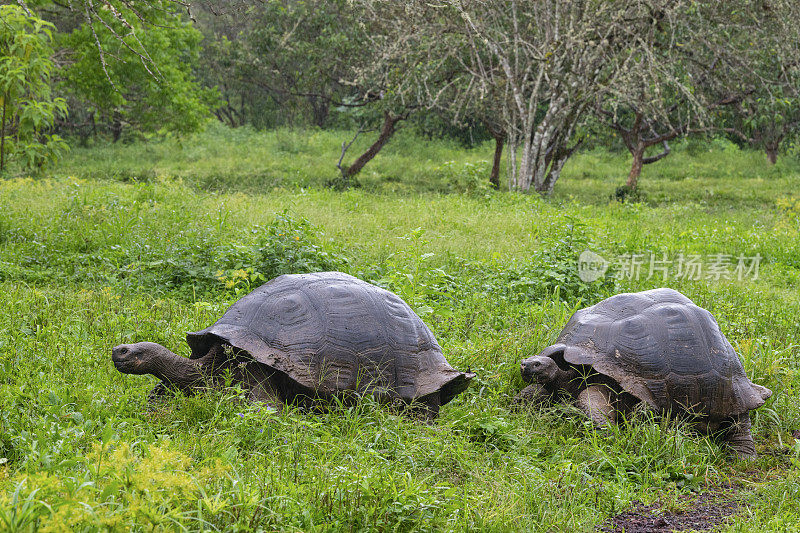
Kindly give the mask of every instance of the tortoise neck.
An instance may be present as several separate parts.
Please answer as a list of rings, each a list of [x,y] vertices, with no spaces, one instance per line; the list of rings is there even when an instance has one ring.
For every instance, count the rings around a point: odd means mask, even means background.
[[[154,375],[168,386],[175,387],[182,389],[188,389],[198,385],[203,381],[200,360],[187,358],[179,356],[170,351],[165,349],[158,357],[155,357],[151,363],[150,373]]]
[[[580,387],[580,377],[579,372],[575,369],[564,370],[560,369],[557,371],[553,382],[556,388],[557,393],[562,392],[562,391],[573,397],[577,397]]]

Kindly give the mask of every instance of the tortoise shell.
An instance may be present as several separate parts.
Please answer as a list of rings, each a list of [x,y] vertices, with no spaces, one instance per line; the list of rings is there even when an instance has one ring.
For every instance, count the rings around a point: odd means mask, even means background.
[[[575,313],[560,334],[555,344],[540,354],[575,365],[589,365],[597,372],[611,378],[626,391],[660,411],[687,412],[721,418],[744,413],[761,406],[771,394],[770,390],[752,383],[747,377],[739,357],[721,331],[715,319],[708,311],[697,306],[687,297],[672,289],[662,288],[636,293],[627,293],[616,295]]]
[[[193,359],[204,356],[215,343],[223,343],[284,374],[309,393],[320,398],[342,391],[356,391],[411,402],[439,392],[442,406],[465,389],[474,375],[457,371],[449,365],[431,331],[406,303],[395,294],[346,274],[337,272],[322,272],[310,274],[282,275],[259,287],[232,305],[216,323],[206,329],[186,335]]]

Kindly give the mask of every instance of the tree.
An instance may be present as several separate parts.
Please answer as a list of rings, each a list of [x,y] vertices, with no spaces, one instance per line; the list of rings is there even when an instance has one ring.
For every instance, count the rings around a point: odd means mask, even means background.
[[[778,30],[775,23],[779,20],[794,20],[792,2],[775,2],[770,10],[764,10],[762,0],[734,3],[716,1],[680,3],[657,13],[652,24],[648,56],[632,55],[625,70],[607,90],[598,95],[597,116],[617,132],[632,155],[632,165],[625,185],[630,189],[636,189],[643,166],[660,160],[670,154],[669,141],[686,134],[719,131],[729,131],[749,139],[742,131],[719,123],[719,118],[751,106],[755,95],[764,94],[767,88],[774,87],[772,94],[791,84],[775,82],[785,78],[785,60],[781,61],[775,53],[775,40],[787,40],[796,49],[796,28]],[[780,122],[787,108],[773,105],[779,111],[771,123]],[[646,157],[646,149],[661,145],[662,151]],[[764,113],[751,113],[752,119],[770,120]]]
[[[96,17],[102,24],[91,25],[84,21],[70,31],[61,34],[59,41],[63,48],[64,59],[61,66],[61,87],[72,103],[106,125],[115,142],[119,139],[125,126],[142,131],[165,131],[181,134],[198,131],[210,115],[209,107],[216,105],[217,91],[200,87],[192,71],[198,60],[202,35],[178,14],[170,2],[152,2],[153,6],[140,8],[139,15],[147,14],[147,26],[129,8],[121,7],[120,15],[127,15],[128,26],[110,10],[98,10]]]
[[[3,5],[0,9],[0,113],[0,174],[5,171],[8,157],[18,158],[25,168],[39,168],[47,161],[56,159],[66,146],[58,136],[47,133],[57,115],[66,113],[66,105],[63,99],[52,97],[49,82],[53,67],[51,42],[53,26],[37,17],[28,15],[19,6]]]
[[[746,12],[754,21],[752,30],[742,34],[738,41],[737,49],[746,68],[742,70],[738,85],[750,88],[745,95],[720,116],[722,123],[721,129],[765,151],[769,164],[776,163],[781,144],[800,133],[800,28],[796,22],[800,17],[800,4],[791,0],[758,1]]]
[[[427,60],[404,71],[406,86],[416,86],[417,99],[422,106],[448,106],[454,113],[473,113],[491,120],[499,153],[503,139],[508,145],[509,188],[525,192],[534,190],[547,196],[551,193],[567,160],[582,143],[574,136],[598,95],[608,90],[625,73],[634,57],[647,64],[654,60],[652,54],[654,28],[659,22],[659,12],[677,9],[671,0],[606,1],[582,0],[534,2],[517,0],[448,0],[435,4],[418,0],[391,3],[387,0],[363,0],[383,21],[393,14],[394,26],[385,23],[383,27],[404,27],[404,31],[393,31],[383,49],[394,58],[419,53],[414,47],[424,43],[428,48]]]
[[[206,84],[219,86],[226,103],[217,115],[226,123],[235,124],[247,122],[258,127],[300,123],[323,127],[328,124],[331,110],[339,106],[354,91],[343,82],[350,78],[350,66],[362,51],[360,46],[362,29],[348,0],[264,0],[241,3],[235,10],[220,13],[214,4],[195,9],[196,19],[210,42],[202,58],[211,67],[203,73]]]

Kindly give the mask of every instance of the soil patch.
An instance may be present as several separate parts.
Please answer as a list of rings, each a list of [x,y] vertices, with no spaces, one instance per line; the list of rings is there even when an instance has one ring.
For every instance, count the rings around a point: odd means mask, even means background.
[[[634,502],[632,509],[614,516],[599,528],[600,531],[612,533],[637,533],[666,532],[692,530],[705,531],[722,523],[725,518],[733,514],[738,510],[740,502],[731,494],[720,489],[697,496],[689,495],[681,497],[679,507],[686,510],[680,511],[674,511],[666,509],[660,504],[645,505],[639,502]]]

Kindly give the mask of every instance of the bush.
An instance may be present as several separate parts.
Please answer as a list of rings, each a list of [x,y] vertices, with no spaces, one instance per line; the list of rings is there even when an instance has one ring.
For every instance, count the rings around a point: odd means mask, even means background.
[[[292,274],[339,270],[343,270],[349,261],[347,257],[325,244],[321,237],[322,233],[305,218],[295,219],[288,211],[283,211],[267,228],[257,227],[252,231],[263,233],[251,251],[246,252],[236,265],[224,272],[220,270],[216,277],[230,290],[237,294],[249,291],[261,284],[282,274]]]
[[[615,192],[611,199],[613,199],[623,203],[626,202],[644,202],[646,199],[646,193],[639,188],[633,188],[628,185],[624,185],[616,188]]]
[[[475,163],[467,162],[447,161],[434,169],[434,175],[438,181],[444,182],[449,192],[473,194],[484,194],[490,191],[489,177],[491,168],[488,161],[482,160]]]

